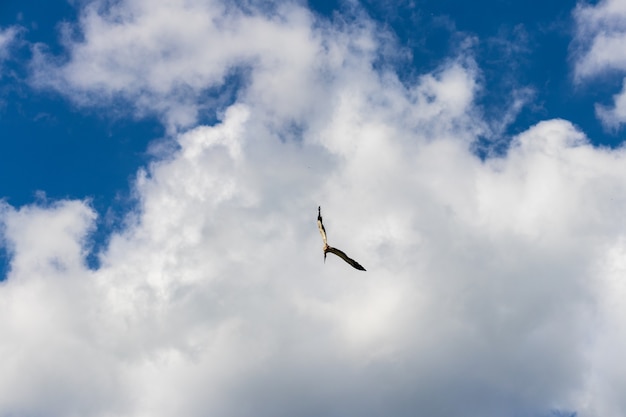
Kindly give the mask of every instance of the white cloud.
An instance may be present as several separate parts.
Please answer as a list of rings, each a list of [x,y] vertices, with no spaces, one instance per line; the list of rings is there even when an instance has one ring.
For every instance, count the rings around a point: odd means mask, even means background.
[[[205,91],[222,86],[230,75],[241,70],[245,83],[251,83],[249,93],[272,104],[272,112],[288,112],[296,119],[311,111],[312,96],[320,97],[327,92],[319,89],[325,78],[334,76],[336,68],[355,64],[344,60],[356,54],[372,54],[376,46],[372,28],[346,24],[345,30],[339,30],[325,22],[319,21],[307,10],[289,2],[276,5],[274,14],[252,6],[246,11],[214,1],[188,1],[183,7],[176,1],[131,0],[122,2],[92,2],[82,11],[78,26],[66,25],[63,39],[68,51],[67,60],[50,56],[43,45],[36,48],[33,63],[33,81],[35,85],[55,88],[82,104],[95,105],[121,97],[130,100],[138,113],[157,112],[172,129],[193,124],[204,109],[203,100]]]
[[[576,53],[579,54],[575,69],[577,77],[593,76],[609,69],[626,70],[626,56],[620,46],[623,42],[626,35],[626,3],[622,0],[604,0],[595,5],[585,4],[579,4],[574,11],[574,16],[576,23],[577,37],[576,41],[580,44]]]
[[[13,26],[0,30],[0,57],[5,58],[8,54],[7,50],[9,45],[14,41],[16,36],[19,31],[20,30],[16,27]]]
[[[574,60],[574,75],[578,82],[611,72],[624,73],[626,69],[626,53],[623,46],[626,41],[626,2],[622,0],[604,0],[595,5],[579,4],[574,11],[574,16],[576,23],[576,34],[572,48]],[[626,111],[623,106],[626,99],[625,91],[613,96],[613,106],[596,105],[596,113],[606,128],[617,129],[626,121]]]
[[[18,34],[20,33],[20,28],[16,26],[11,26],[5,29],[0,28],[0,65],[6,60],[10,57],[10,49],[15,42]],[[0,71],[0,77],[2,75]],[[1,65],[0,70],[2,69]]]
[[[284,6],[277,14],[249,13],[198,3],[122,1],[100,16],[94,2],[81,16],[85,42],[68,42],[70,61],[49,69],[56,87],[92,100],[122,95],[143,111],[160,111],[174,125],[184,119],[173,116],[187,104],[188,96],[174,94],[182,81],[193,99],[243,61],[249,63],[249,80],[215,126],[195,126],[175,136],[180,148],[138,173],[135,190],[139,205],[122,232],[113,234],[96,272],[85,267],[86,236],[94,224],[94,212],[85,201],[63,201],[49,206],[3,207],[1,217],[13,259],[8,279],[0,285],[0,415],[157,416],[237,415],[242,416],[332,415],[461,416],[544,415],[553,409],[571,409],[583,416],[621,416],[626,409],[621,396],[624,316],[621,305],[625,221],[626,169],[624,150],[595,149],[569,121],[547,120],[517,136],[507,156],[481,161],[471,151],[472,144],[486,129],[474,104],[480,73],[467,50],[407,86],[390,70],[373,69],[382,40],[373,24],[363,18],[333,24],[319,21],[297,6]],[[314,222],[321,203],[330,241],[360,261],[369,271],[357,272],[334,256],[322,263],[321,240]],[[171,40],[171,54],[162,53],[165,40]]]
[[[626,121],[626,77],[623,82],[623,86],[621,91],[613,96],[613,106],[607,106],[600,104],[596,104],[595,107],[596,114],[602,121],[605,127],[615,131]]]

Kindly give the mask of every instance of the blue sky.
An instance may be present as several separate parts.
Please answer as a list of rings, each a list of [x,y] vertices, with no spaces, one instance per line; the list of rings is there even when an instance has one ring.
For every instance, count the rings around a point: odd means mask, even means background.
[[[623,277],[626,270],[626,155],[622,144],[626,117],[626,0],[522,2],[500,0],[248,2],[147,0],[41,2],[8,0],[0,4],[0,328],[0,415],[165,416],[190,415],[495,416],[622,416],[626,410],[623,353],[626,344]],[[315,221],[321,204],[330,244],[339,246],[366,267],[368,272],[353,271],[334,256],[324,262]]]

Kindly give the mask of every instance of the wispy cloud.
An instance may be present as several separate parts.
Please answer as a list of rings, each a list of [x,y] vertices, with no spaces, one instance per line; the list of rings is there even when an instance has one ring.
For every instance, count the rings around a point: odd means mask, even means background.
[[[468,48],[410,84],[400,82],[393,69],[374,66],[381,50],[379,28],[364,16],[332,22],[320,20],[298,5],[281,6],[272,12],[231,8],[218,4],[126,1],[104,9],[93,3],[84,10],[78,29],[81,40],[67,39],[68,59],[65,63],[41,54],[34,65],[37,83],[58,89],[86,106],[121,96],[139,111],[159,112],[176,130],[177,148],[137,174],[133,187],[138,203],[122,231],[113,234],[96,271],[86,268],[84,254],[95,214],[88,201],[62,201],[46,206],[2,207],[1,217],[12,258],[8,279],[0,285],[0,409],[6,414],[165,416],[243,415],[471,416],[540,415],[555,409],[574,409],[582,416],[619,415],[626,407],[614,389],[624,384],[624,312],[621,306],[625,223],[626,167],[624,150],[595,149],[571,122],[547,119],[517,136],[507,155],[482,161],[470,149],[486,127],[475,104],[481,74]],[[229,71],[244,64],[250,70],[232,105],[219,109],[219,122],[212,126],[194,124],[202,90],[223,82]],[[331,257],[324,263],[315,221],[318,203],[323,206],[328,236],[367,267],[364,274]]]
[[[6,28],[0,28],[0,78],[2,75],[2,63],[10,57],[11,53],[11,48],[15,43],[21,30],[20,26],[11,26]]]

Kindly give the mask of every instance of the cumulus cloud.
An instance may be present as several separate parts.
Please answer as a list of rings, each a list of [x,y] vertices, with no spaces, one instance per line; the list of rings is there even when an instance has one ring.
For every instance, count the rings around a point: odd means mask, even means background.
[[[78,23],[64,25],[63,40],[68,52],[66,57],[55,57],[47,53],[45,45],[36,47],[32,81],[37,86],[57,89],[81,104],[90,105],[122,99],[130,101],[138,114],[157,112],[170,128],[187,127],[196,122],[199,114],[206,110],[205,97],[228,82],[230,76],[239,77],[242,84],[251,83],[250,95],[255,93],[273,107],[274,111],[290,112],[296,118],[310,112],[311,94],[320,96],[326,92],[317,88],[324,77],[332,77],[337,67],[355,64],[344,61],[354,54],[374,54],[376,34],[370,27],[347,24],[341,29],[319,20],[308,10],[290,2],[276,4],[270,11],[250,3],[246,9],[226,5],[219,1],[189,1],[182,8],[180,2],[164,1],[133,0],[121,2],[92,2],[83,9]],[[231,97],[223,97],[227,103]]]
[[[624,41],[626,29],[626,4],[620,0],[604,0],[595,5],[580,3],[574,11],[574,17],[576,22],[577,40],[580,50],[575,51],[581,55],[577,59],[575,70],[578,77],[592,76],[609,69],[626,70],[626,58],[619,45]]]
[[[604,0],[595,5],[579,4],[573,12],[576,24],[576,34],[572,47],[572,51],[574,59],[574,72],[575,78],[578,82],[612,72],[622,74],[626,71],[626,55],[623,45],[626,40],[626,3],[622,0]],[[606,127],[614,130],[620,127],[626,120],[626,111],[624,103],[626,100],[625,91],[623,90],[614,96],[612,106],[596,104],[596,114]]]
[[[609,106],[597,103],[595,107],[596,114],[607,128],[616,131],[626,120],[626,77],[623,82],[622,90],[613,96],[613,105]]]
[[[111,235],[97,270],[89,270],[84,259],[96,214],[87,201],[68,201],[18,208],[2,205],[3,234],[11,253],[10,273],[0,285],[0,412],[7,415],[156,416],[238,415],[243,416],[343,415],[350,416],[469,416],[544,415],[553,410],[574,410],[581,416],[616,416],[624,414],[622,354],[624,350],[623,273],[626,156],[624,151],[593,148],[583,133],[566,120],[545,120],[516,137],[507,155],[482,161],[470,149],[486,128],[474,103],[481,74],[468,49],[408,84],[400,82],[393,69],[374,65],[387,38],[375,34],[377,27],[363,16],[325,23],[298,5],[281,6],[271,12],[196,3],[125,1],[103,9],[93,2],[83,10],[78,39],[68,39],[68,61],[59,63],[47,57],[35,65],[52,65],[49,78],[38,81],[88,101],[120,95],[143,111],[163,111],[165,122],[177,124],[176,149],[138,173],[134,186],[138,208],[127,216],[124,229]],[[197,116],[182,110],[189,119],[173,116],[206,88],[223,82],[223,76],[243,62],[249,66],[248,78],[233,104],[224,105],[215,126],[180,127]],[[361,262],[369,271],[355,271],[333,256],[323,263],[320,239],[315,222],[318,204],[322,205],[329,239]],[[175,95],[181,82],[192,95]],[[170,54],[163,54],[165,40],[172,41]],[[179,23],[175,32],[165,16]]]

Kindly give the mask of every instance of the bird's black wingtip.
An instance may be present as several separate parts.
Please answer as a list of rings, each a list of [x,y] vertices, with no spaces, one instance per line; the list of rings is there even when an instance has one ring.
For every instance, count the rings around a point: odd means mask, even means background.
[[[356,261],[352,260],[349,260],[352,262],[349,262],[355,269],[363,271],[366,271],[366,269],[360,264]]]

